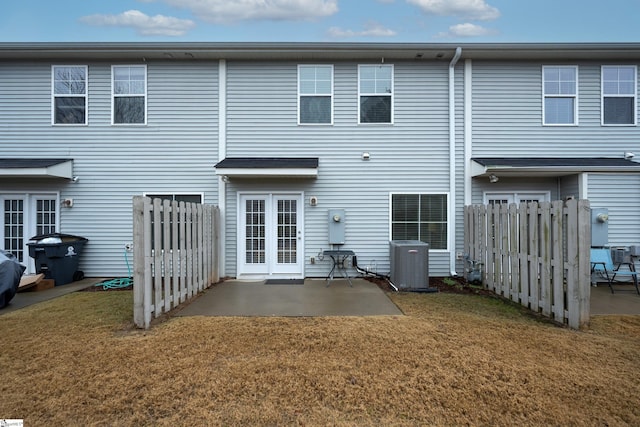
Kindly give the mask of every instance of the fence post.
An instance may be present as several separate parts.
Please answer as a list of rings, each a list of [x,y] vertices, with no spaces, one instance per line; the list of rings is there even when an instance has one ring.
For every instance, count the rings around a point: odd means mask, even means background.
[[[144,281],[145,259],[144,246],[143,242],[144,236],[144,197],[136,195],[133,199],[133,270],[134,296],[134,323],[139,328],[145,328],[145,315],[144,298],[145,294]]]
[[[587,327],[589,323],[590,287],[590,215],[590,206],[588,200],[568,200],[567,209],[574,219],[569,228],[569,235],[574,229],[576,234],[569,239],[568,252],[568,266],[571,270],[573,280],[568,280],[568,286],[567,295],[569,312],[568,317],[569,326],[575,329],[579,329]]]

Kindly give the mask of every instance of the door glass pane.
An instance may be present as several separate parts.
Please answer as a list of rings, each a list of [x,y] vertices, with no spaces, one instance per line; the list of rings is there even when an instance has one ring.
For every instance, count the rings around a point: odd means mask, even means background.
[[[25,259],[24,246],[24,201],[20,199],[12,199],[14,200],[4,199],[4,250],[5,250],[15,255],[19,262],[24,263]]]
[[[245,228],[245,260],[247,264],[265,264],[265,200],[246,200],[245,205]]]
[[[36,199],[36,235],[55,233],[56,215],[56,206],[55,199]]]
[[[297,261],[297,204],[296,200],[278,200],[277,205],[277,262],[280,264],[295,264]]]

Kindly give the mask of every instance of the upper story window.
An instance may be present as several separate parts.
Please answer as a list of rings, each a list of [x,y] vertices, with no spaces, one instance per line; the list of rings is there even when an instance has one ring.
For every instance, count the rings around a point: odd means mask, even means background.
[[[575,66],[543,66],[543,125],[577,125],[577,80],[578,68]]]
[[[146,124],[146,65],[137,65],[133,66],[112,66],[112,124]]]
[[[87,125],[87,66],[52,66],[52,123],[58,125]]]
[[[299,124],[333,124],[333,65],[298,65],[298,72],[299,114]]]
[[[602,66],[601,73],[602,95],[601,108],[603,125],[636,125],[637,70],[635,66]]]
[[[448,246],[448,196],[444,194],[391,194],[391,240],[418,240],[429,243],[431,249],[437,249],[446,250]]]
[[[393,123],[393,78],[394,71],[392,65],[359,65],[359,123],[385,123],[389,124]]]

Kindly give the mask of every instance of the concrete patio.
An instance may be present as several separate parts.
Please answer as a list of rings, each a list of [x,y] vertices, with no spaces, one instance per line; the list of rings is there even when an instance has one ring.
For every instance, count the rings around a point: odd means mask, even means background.
[[[328,288],[324,279],[306,279],[303,285],[281,284],[267,285],[262,281],[242,281],[232,280],[221,283],[208,289],[192,303],[175,314],[179,316],[344,316],[402,315],[403,314],[377,285],[362,279],[352,279],[353,287],[349,286],[346,280],[333,280]]]

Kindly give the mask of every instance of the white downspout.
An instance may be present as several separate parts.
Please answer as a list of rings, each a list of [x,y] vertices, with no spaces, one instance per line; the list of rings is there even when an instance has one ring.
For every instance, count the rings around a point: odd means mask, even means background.
[[[450,188],[449,190],[450,196],[448,220],[449,228],[449,240],[448,244],[450,253],[450,275],[454,277],[457,276],[456,267],[456,207],[457,203],[456,192],[456,150],[455,146],[456,142],[455,121],[455,66],[462,54],[462,48],[457,46],[454,56],[449,65],[449,161],[449,182]]]
[[[226,60],[222,59],[219,61],[218,80],[218,107],[219,111],[218,118],[218,161],[224,160],[226,156],[226,103],[227,87],[226,89],[227,71]],[[220,215],[219,243],[218,248],[218,253],[220,277],[226,277],[226,205],[226,184],[223,179],[219,174],[218,179],[218,204]]]

